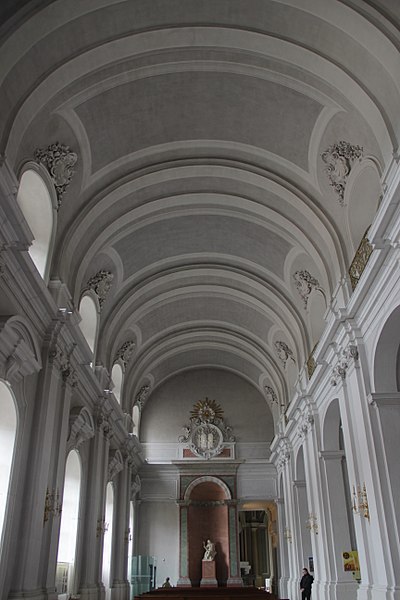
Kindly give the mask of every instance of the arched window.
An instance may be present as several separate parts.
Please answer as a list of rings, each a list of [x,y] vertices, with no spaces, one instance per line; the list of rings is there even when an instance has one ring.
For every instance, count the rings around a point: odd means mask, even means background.
[[[82,320],[79,324],[81,330],[92,352],[94,353],[96,344],[98,325],[98,308],[95,301],[89,293],[85,293],[82,297],[79,306],[79,312]]]
[[[112,368],[111,376],[113,384],[114,384],[113,393],[118,402],[121,403],[121,398],[123,379],[123,371],[121,366],[117,361]]]
[[[63,503],[57,561],[57,568],[56,581],[57,591],[59,595],[66,594],[65,597],[76,592],[74,588],[74,570],[79,517],[79,508],[81,477],[81,465],[78,453],[73,449],[69,454],[66,463]]]
[[[132,413],[132,418],[134,423],[133,432],[138,438],[139,436],[140,414],[140,411],[138,405],[134,405]]]
[[[53,203],[49,187],[40,173],[32,168],[23,171],[17,196],[17,201],[30,228],[34,237],[32,244],[29,249],[29,253],[42,278],[47,279],[48,275],[52,245],[55,229],[55,216],[56,212]]]
[[[11,391],[4,381],[0,381],[0,475],[0,531],[1,549],[3,537],[3,527],[6,513],[9,487],[11,476],[13,455],[15,443],[17,424],[17,416],[13,397]]]
[[[114,492],[112,483],[110,481],[107,485],[106,494],[105,523],[106,523],[105,527],[103,551],[103,558],[102,579],[106,592],[106,600],[109,600],[111,596],[111,591],[110,587],[112,582],[111,579],[111,566],[112,544],[112,528],[113,520],[114,498]]]

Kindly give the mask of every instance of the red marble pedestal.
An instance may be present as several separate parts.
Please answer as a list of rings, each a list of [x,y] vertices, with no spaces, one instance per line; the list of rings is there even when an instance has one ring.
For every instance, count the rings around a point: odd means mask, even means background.
[[[218,583],[216,577],[216,569],[215,560],[209,561],[211,560],[202,560],[202,578],[200,582],[200,587],[217,587]]]

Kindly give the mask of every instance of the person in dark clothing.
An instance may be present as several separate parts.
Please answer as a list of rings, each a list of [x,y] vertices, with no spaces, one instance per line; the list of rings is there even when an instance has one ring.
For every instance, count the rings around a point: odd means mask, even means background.
[[[309,572],[307,568],[303,568],[301,581],[300,582],[300,589],[302,593],[302,600],[310,600],[311,596],[311,588],[314,580],[312,575]]]

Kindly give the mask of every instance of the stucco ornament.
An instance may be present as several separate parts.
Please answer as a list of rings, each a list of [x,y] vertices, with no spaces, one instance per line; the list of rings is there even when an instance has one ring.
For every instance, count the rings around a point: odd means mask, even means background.
[[[272,403],[276,403],[277,405],[278,401],[277,396],[273,388],[267,385],[264,386],[264,387],[266,394],[266,395],[270,397]]]
[[[289,461],[291,456],[291,446],[289,441],[285,438],[281,438],[278,449],[279,455],[277,465],[279,469],[283,469]]]
[[[72,177],[75,172],[73,168],[77,161],[78,157],[76,153],[71,150],[68,146],[56,142],[45,148],[39,148],[35,151],[34,156],[35,160],[45,165],[53,181],[57,194],[58,210],[62,202],[62,197],[71,181]]]
[[[232,442],[235,440],[231,428],[226,425],[223,418],[223,411],[218,403],[214,400],[205,399],[198,402],[194,406],[191,412],[190,425],[183,427],[183,434],[178,439],[179,442],[187,445],[192,452],[197,456],[205,459],[209,459],[220,454],[224,446],[224,442]]]
[[[132,357],[134,350],[135,346],[135,342],[132,340],[128,340],[119,348],[116,354],[115,358],[115,362],[121,360],[124,370],[125,370],[128,363]]]
[[[150,385],[146,384],[141,387],[136,396],[135,403],[139,405],[140,410],[142,410],[149,394],[150,392]]]
[[[321,290],[321,288],[318,280],[314,277],[306,270],[303,270],[294,272],[293,278],[296,284],[296,288],[304,303],[304,308],[306,309],[308,304],[308,300],[311,293],[314,289]]]
[[[107,295],[110,290],[114,276],[110,271],[100,270],[93,276],[88,280],[87,285],[85,289],[87,290],[89,289],[94,291],[98,298],[100,309],[102,309]]]
[[[330,382],[332,386],[336,386],[340,381],[344,381],[346,378],[348,370],[352,362],[357,363],[359,358],[358,348],[354,344],[350,344],[347,348],[343,349],[337,363],[332,371],[332,376]]]
[[[275,347],[276,352],[281,361],[285,368],[287,361],[291,358],[294,362],[294,357],[293,352],[284,341],[276,341],[274,345]]]
[[[325,171],[329,179],[331,185],[339,196],[339,203],[343,206],[345,188],[350,171],[357,160],[361,160],[363,156],[363,147],[356,145],[352,145],[348,142],[342,140],[328,147],[321,155],[322,160],[326,164]]]

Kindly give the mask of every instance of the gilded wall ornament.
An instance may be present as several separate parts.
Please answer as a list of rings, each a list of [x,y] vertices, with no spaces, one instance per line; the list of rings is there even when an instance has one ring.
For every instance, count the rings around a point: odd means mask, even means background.
[[[291,358],[294,362],[294,357],[293,352],[284,341],[276,341],[274,345],[275,347],[276,352],[281,361],[285,368],[287,361]]]
[[[296,284],[296,288],[299,294],[303,300],[305,309],[307,308],[308,300],[311,293],[314,289],[321,290],[321,288],[318,280],[311,275],[307,270],[300,270],[293,273],[293,278]]]
[[[191,418],[198,419],[205,422],[212,422],[216,419],[223,419],[223,411],[219,404],[214,400],[210,400],[207,398],[204,400],[198,401],[194,406],[191,412]]]
[[[93,276],[88,280],[87,285],[85,289],[87,290],[89,289],[94,291],[98,298],[100,309],[102,309],[104,302],[109,291],[111,287],[114,275],[110,271],[100,270]]]
[[[118,350],[115,357],[115,362],[119,360],[123,363],[124,371],[128,363],[132,357],[134,350],[135,346],[135,342],[133,340],[129,340],[124,343]]]
[[[349,274],[353,292],[356,287],[366,266],[371,255],[373,251],[373,247],[366,236],[364,236],[357,250],[353,260],[349,269]]]
[[[60,208],[62,201],[63,195],[71,181],[72,177],[75,172],[73,168],[77,161],[78,157],[76,153],[72,151],[68,146],[56,142],[45,148],[39,148],[34,152],[34,157],[37,162],[44,164],[51,176],[57,193],[58,209]]]
[[[339,203],[343,206],[345,188],[350,171],[357,160],[361,160],[363,156],[363,147],[356,145],[352,145],[348,142],[342,140],[328,147],[326,151],[321,154],[322,159],[326,165],[325,170],[331,185],[339,196]]]

